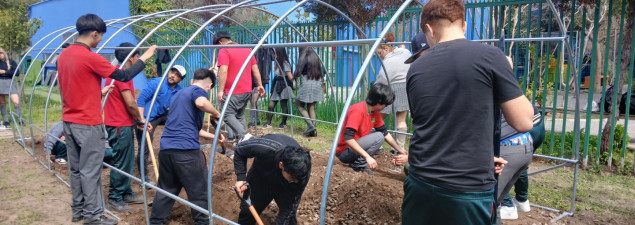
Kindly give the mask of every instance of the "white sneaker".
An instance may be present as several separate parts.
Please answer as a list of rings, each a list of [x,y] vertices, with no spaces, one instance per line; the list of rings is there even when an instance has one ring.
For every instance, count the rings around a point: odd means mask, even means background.
[[[500,215],[501,219],[506,220],[513,220],[518,219],[518,215],[516,207],[501,206],[500,209]]]
[[[518,211],[523,212],[530,212],[530,204],[528,200],[524,201],[525,202],[520,202],[513,198],[513,202],[515,206],[516,206]]]
[[[67,164],[67,161],[63,158],[57,158],[59,159],[55,159],[55,162],[58,164],[63,165]]]

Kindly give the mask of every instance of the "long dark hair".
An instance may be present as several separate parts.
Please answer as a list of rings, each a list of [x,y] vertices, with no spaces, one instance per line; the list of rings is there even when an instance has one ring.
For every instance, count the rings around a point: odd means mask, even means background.
[[[283,74],[285,74],[284,68],[285,62],[289,63],[288,54],[287,56],[286,49],[283,47],[278,47],[274,48],[276,56],[276,60],[280,70],[283,77],[287,77]]]
[[[305,48],[300,54],[297,67],[294,76],[298,77],[302,75],[306,75],[309,80],[320,80],[323,74],[322,71],[322,66],[318,57],[317,53],[311,48]]]

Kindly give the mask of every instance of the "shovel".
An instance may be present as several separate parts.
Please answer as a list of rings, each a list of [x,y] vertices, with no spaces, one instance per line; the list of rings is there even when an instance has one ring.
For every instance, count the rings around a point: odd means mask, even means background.
[[[264,225],[264,224],[258,214],[254,206],[252,205],[250,197],[250,190],[249,188],[243,192],[243,196],[241,196],[236,188],[234,188],[234,190],[238,198],[248,205],[249,209],[252,214],[258,225]],[[246,183],[242,186],[247,186],[248,188],[248,183]]]

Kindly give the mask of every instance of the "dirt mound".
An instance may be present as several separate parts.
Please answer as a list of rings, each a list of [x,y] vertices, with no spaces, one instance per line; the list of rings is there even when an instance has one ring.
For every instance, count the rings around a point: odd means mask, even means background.
[[[363,173],[355,172],[335,158],[327,206],[327,224],[399,224],[403,190],[402,185],[406,175],[390,172],[390,154],[385,153],[376,157],[379,167],[373,176]],[[237,221],[239,210],[239,202],[232,189],[235,179],[232,161],[224,155],[216,154],[213,177],[213,212],[233,221]],[[311,151],[313,166],[312,174],[301,201],[297,216],[299,224],[316,224],[319,220],[319,212],[324,179],[328,157],[328,152]],[[171,215],[167,224],[193,224],[189,207],[176,201]],[[129,224],[143,224],[145,220],[144,207],[140,205],[133,205],[134,211],[126,213],[115,213],[121,218],[121,222],[125,222]],[[261,215],[265,224],[274,224],[278,209],[273,201]],[[53,169],[68,181],[68,169],[66,165],[51,163]],[[104,169],[102,176],[102,181],[106,199],[109,182],[110,169]],[[37,154],[39,159],[44,161],[45,155],[42,150],[43,146],[42,137],[38,137],[36,141]],[[135,193],[142,196],[142,191],[138,183],[133,182],[132,188]],[[162,128],[160,126],[155,135],[155,141],[159,139]],[[152,190],[147,190],[148,195],[151,200],[156,192]],[[157,157],[158,155],[158,140],[153,144]],[[154,174],[150,166],[149,176],[154,180]],[[187,200],[184,189],[179,196]],[[138,172],[135,165],[135,174],[138,178]],[[203,151],[209,156],[209,149]]]

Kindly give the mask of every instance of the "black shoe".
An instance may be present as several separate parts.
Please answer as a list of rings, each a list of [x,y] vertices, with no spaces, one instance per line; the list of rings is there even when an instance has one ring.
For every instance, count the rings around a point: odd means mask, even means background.
[[[114,225],[118,224],[118,221],[114,219],[111,219],[103,215],[100,216],[100,217],[89,220],[84,219],[84,225]]]
[[[108,209],[111,210],[118,212],[129,212],[133,210],[133,208],[129,206],[123,201],[119,201],[112,199],[108,199],[107,206]]]
[[[287,125],[285,124],[281,124],[276,128],[279,129],[283,129],[287,128]]]
[[[250,128],[254,127],[255,129],[256,124],[252,122],[248,123],[248,128]]]
[[[83,216],[82,215],[78,213],[77,215],[73,214],[72,217],[71,221],[74,222],[78,222],[82,220],[83,220]]]
[[[374,175],[374,173],[367,167],[351,167],[354,171],[359,172],[364,172],[370,175]]]
[[[312,132],[308,134],[308,137],[317,137],[317,130],[313,130]]]
[[[9,129],[7,128],[11,128],[11,124],[7,121],[4,121],[2,125],[6,128]]]
[[[144,202],[143,198],[139,196],[132,194],[125,194],[123,197],[123,202],[127,203],[128,204],[143,204]]]
[[[309,137],[309,135],[310,135],[315,131],[316,131],[315,127],[308,127],[302,134],[307,137]]]

